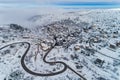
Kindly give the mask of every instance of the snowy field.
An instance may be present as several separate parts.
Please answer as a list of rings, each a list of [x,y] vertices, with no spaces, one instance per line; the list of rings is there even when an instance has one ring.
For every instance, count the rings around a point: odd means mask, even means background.
[[[57,10],[53,8],[52,10],[46,9],[42,10],[34,9],[22,10],[24,9],[15,10],[17,9],[0,9],[0,80],[120,80],[120,16],[120,9],[96,9],[92,10],[88,9],[84,10],[65,10],[59,9]]]

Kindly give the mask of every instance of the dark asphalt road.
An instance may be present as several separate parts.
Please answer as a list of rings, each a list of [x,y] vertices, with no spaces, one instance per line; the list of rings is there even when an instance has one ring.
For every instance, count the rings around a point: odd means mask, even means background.
[[[115,60],[120,61],[120,59],[115,58],[108,55],[101,53],[98,49],[97,51],[94,47],[93,49],[93,45],[92,47],[93,43],[91,39],[90,38],[89,45],[93,50],[94,48],[94,52],[95,51],[102,55],[112,59]]]
[[[67,70],[67,68],[74,72],[76,74],[81,78],[84,80],[88,80],[87,79],[78,73],[73,69],[65,63],[60,61],[52,62],[47,61],[46,58],[49,53],[55,46],[56,45],[53,46],[48,50],[43,58],[43,61],[48,64],[59,64],[57,63],[64,65],[64,68],[61,70],[57,72],[53,73],[48,73],[44,74],[31,71],[29,68],[28,69],[24,61],[27,54],[31,46],[29,42],[15,42],[17,43],[12,43],[0,48],[0,50],[4,49],[4,48],[9,46],[13,44],[15,44],[24,43],[28,45],[27,49],[26,50],[21,59],[21,65],[25,71],[29,73],[30,74],[38,76],[52,76],[57,75],[61,73],[62,73]]]

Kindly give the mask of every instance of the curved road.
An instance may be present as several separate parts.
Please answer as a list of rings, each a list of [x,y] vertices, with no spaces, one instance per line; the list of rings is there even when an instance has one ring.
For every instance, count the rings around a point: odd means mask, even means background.
[[[99,51],[93,48],[92,44],[93,46],[92,39],[90,39],[89,42],[89,46],[93,49],[95,50],[93,51],[95,51],[102,55],[112,59],[115,60],[120,61],[120,59],[115,58],[102,53]]]
[[[81,78],[84,80],[88,80],[87,79],[78,73],[73,69],[65,63],[60,61],[52,62],[47,61],[46,58],[49,53],[55,46],[56,45],[53,46],[48,50],[43,58],[43,61],[48,64],[55,64],[59,63],[64,65],[64,68],[60,71],[54,73],[50,73],[44,74],[31,71],[29,68],[28,69],[24,61],[27,54],[31,46],[29,42],[15,42],[17,43],[12,43],[0,48],[0,50],[13,44],[15,44],[24,43],[28,45],[28,47],[23,55],[21,59],[21,64],[24,70],[29,73],[33,75],[40,76],[52,76],[62,73],[67,70],[67,68],[74,72],[76,74]]]

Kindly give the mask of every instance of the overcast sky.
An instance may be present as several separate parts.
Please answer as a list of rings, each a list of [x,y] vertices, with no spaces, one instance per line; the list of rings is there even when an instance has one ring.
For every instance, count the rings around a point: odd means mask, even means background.
[[[47,12],[53,12],[53,10],[57,12],[58,12],[58,9],[60,13],[62,8],[62,10],[65,9],[65,11],[70,9],[74,9],[75,11],[76,7],[78,8],[82,8],[82,5],[83,7],[84,8],[83,4],[84,5],[87,6],[88,6],[88,9],[90,5],[91,6],[94,8],[94,5],[96,7],[95,8],[101,6],[103,6],[104,8],[105,5],[110,6],[114,6],[119,4],[120,0],[0,0],[0,24],[18,23],[21,24],[26,25],[26,23],[28,27],[28,22],[26,22],[29,17],[32,16],[36,15],[41,14],[41,13],[46,11]],[[98,6],[95,5],[100,5]],[[34,8],[31,8],[32,7]]]
[[[110,5],[114,6],[112,5],[118,5],[120,2],[120,0],[0,0],[0,7],[34,7],[38,6],[36,7],[45,6],[79,6],[83,5],[81,6],[86,5],[84,6],[88,5],[90,6],[93,5],[91,6],[100,5],[98,6],[103,5],[107,5],[112,6]]]
[[[48,2],[50,3],[55,2],[66,2],[64,1],[69,2],[119,2],[120,0],[0,0],[1,3],[22,3],[26,2],[24,3],[37,2],[41,3]]]
[[[69,2],[67,3],[72,2],[120,2],[120,0],[0,0],[0,3],[39,3],[44,4],[42,3],[46,4],[51,3],[49,4],[54,3],[55,3],[58,2],[56,3],[63,2]]]

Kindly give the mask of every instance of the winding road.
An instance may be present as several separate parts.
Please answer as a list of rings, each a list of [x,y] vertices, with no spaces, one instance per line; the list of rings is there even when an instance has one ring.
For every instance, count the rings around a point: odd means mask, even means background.
[[[51,62],[47,61],[46,58],[49,53],[55,46],[56,45],[53,46],[48,50],[43,58],[43,61],[48,64],[59,64],[57,63],[64,65],[64,68],[60,71],[53,73],[48,73],[44,74],[31,71],[29,68],[28,69],[24,61],[27,54],[31,46],[32,45],[28,42],[16,42],[14,43],[13,43],[6,45],[5,46],[0,48],[0,50],[4,49],[4,48],[9,46],[13,44],[17,44],[22,43],[29,45],[28,46],[21,59],[21,65],[25,71],[29,73],[30,74],[38,76],[52,76],[57,75],[64,72],[68,69],[69,69],[79,76],[81,78],[84,80],[88,80],[87,79],[78,73],[73,69],[65,63],[61,61]]]

